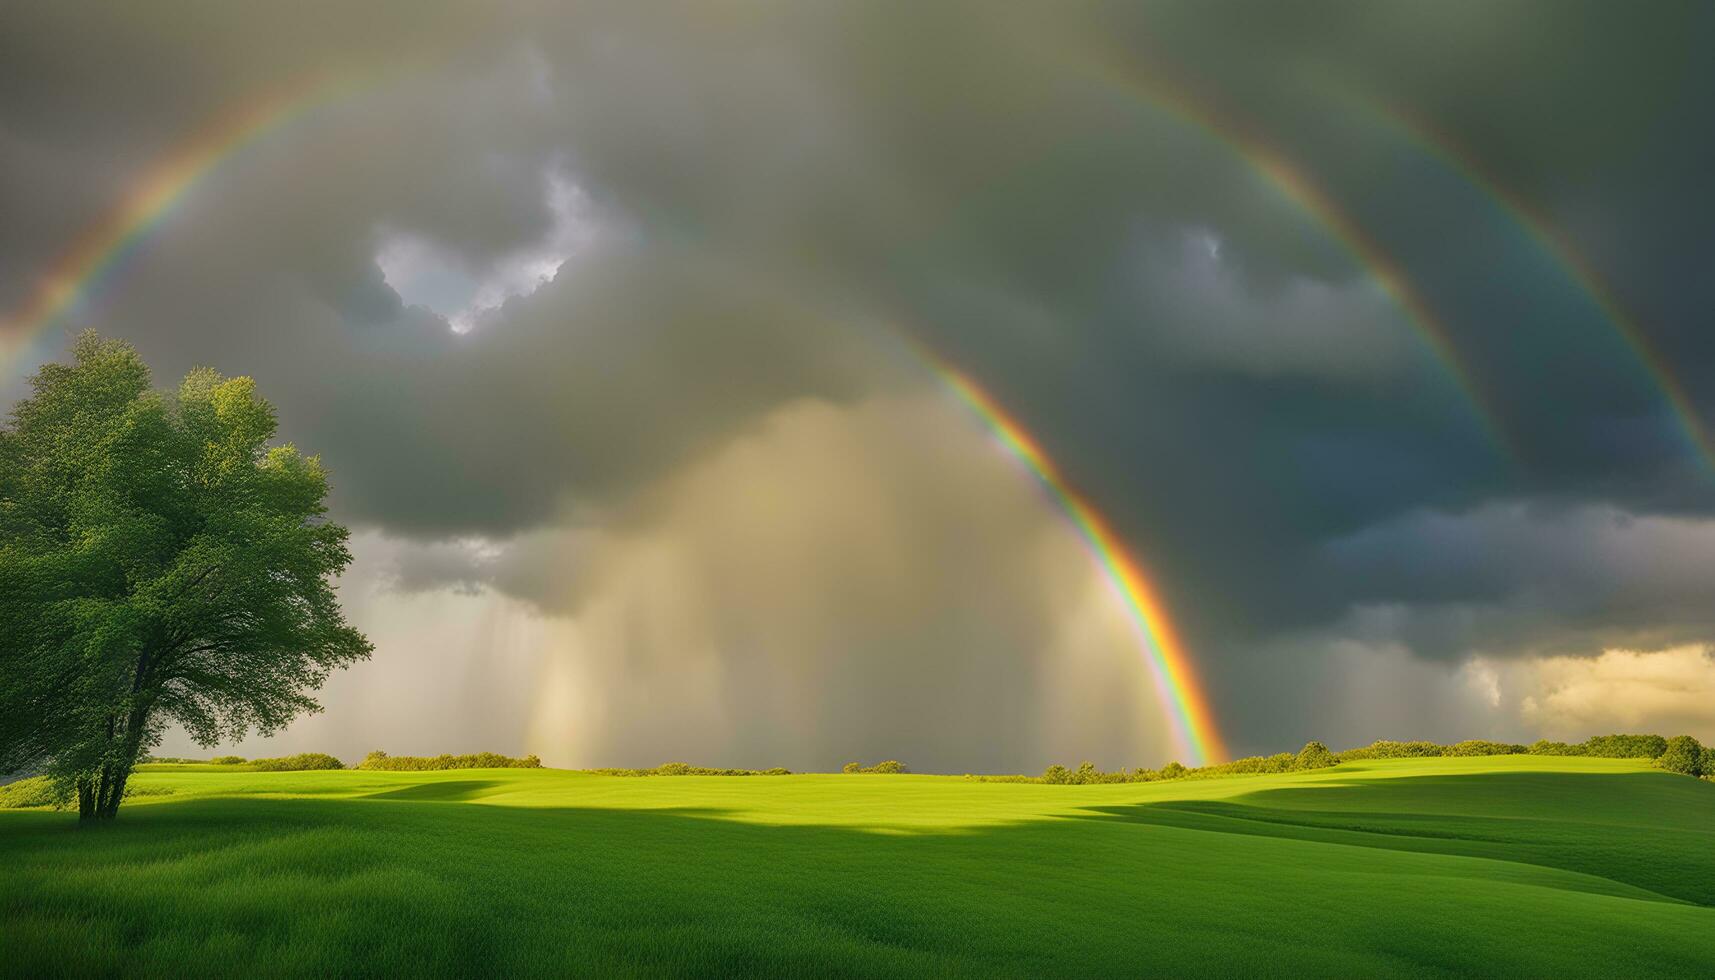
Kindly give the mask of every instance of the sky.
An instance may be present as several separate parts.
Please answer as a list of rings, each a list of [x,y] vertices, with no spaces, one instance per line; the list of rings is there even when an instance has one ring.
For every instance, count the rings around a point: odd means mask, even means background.
[[[927,771],[1034,771],[1051,762],[1135,766],[1393,738],[1572,738],[1625,728],[1715,737],[1715,126],[1715,8],[1691,2],[960,3],[62,4],[24,0],[0,10],[0,405],[85,327],[134,342],[165,387],[198,364],[255,377],[290,439],[332,471],[331,516],[352,528],[356,560],[339,585],[349,615],[377,650],[322,689],[324,711],[237,751],[535,752],[553,766],[704,764],[817,769],[894,757]],[[1176,687],[1113,575],[1113,555],[1134,563],[1189,666]],[[1199,691],[1218,742],[1200,753],[1173,721],[1187,691]],[[161,752],[200,751],[170,732]]]

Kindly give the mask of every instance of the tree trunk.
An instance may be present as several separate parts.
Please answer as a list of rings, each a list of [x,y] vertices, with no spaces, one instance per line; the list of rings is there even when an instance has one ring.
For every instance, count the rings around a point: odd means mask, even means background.
[[[79,811],[80,821],[113,820],[123,799],[126,784],[141,752],[148,712],[146,706],[131,710],[122,730],[117,729],[114,718],[108,721],[108,749],[98,772],[88,774],[78,781]]]
[[[97,818],[95,789],[90,777],[86,776],[77,780],[77,792],[79,804],[79,821],[87,821]]]

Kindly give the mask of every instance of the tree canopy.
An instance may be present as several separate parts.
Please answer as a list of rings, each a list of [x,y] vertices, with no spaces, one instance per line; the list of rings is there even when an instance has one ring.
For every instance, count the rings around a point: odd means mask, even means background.
[[[202,744],[277,730],[297,715],[319,709],[310,694],[334,669],[367,657],[371,644],[343,618],[332,582],[351,560],[345,528],[325,518],[326,474],[318,461],[289,445],[269,446],[277,427],[275,414],[248,377],[225,378],[206,368],[192,371],[174,393],[152,391],[148,368],[132,346],[86,333],[73,345],[72,363],[43,366],[0,434],[0,772],[43,770],[77,798],[84,818],[114,816],[134,762],[173,722]]]

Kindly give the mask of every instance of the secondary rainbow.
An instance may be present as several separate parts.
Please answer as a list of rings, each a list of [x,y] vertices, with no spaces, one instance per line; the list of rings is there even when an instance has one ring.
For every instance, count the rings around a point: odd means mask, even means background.
[[[0,360],[8,361],[81,302],[92,296],[185,195],[222,162],[260,138],[286,124],[345,87],[335,85],[330,76],[317,75],[249,100],[219,117],[182,142],[134,183],[119,203],[85,231],[52,262],[25,303],[0,324]]]
[[[1611,287],[1591,263],[1556,226],[1554,222],[1518,194],[1510,191],[1452,137],[1397,105],[1386,103],[1369,96],[1351,95],[1373,115],[1387,123],[1408,142],[1449,168],[1489,199],[1576,283],[1642,363],[1664,396],[1688,444],[1705,468],[1715,472],[1715,443],[1685,389],[1646,332],[1618,301]]]
[[[917,347],[920,354],[953,393],[985,424],[1002,446],[1032,474],[1079,533],[1124,608],[1133,629],[1177,751],[1193,766],[1225,761],[1226,750],[1207,697],[1202,688],[1190,658],[1171,621],[1158,591],[1141,565],[1130,554],[1107,520],[1071,486],[1032,435],[977,383],[923,347]]]
[[[1491,443],[1516,459],[1517,452],[1489,398],[1477,386],[1474,374],[1457,347],[1450,332],[1398,262],[1312,178],[1246,126],[1233,114],[1121,56],[1094,56],[1074,63],[1101,81],[1198,130],[1229,150],[1267,183],[1319,223],[1401,309],[1473,409],[1477,423]]]

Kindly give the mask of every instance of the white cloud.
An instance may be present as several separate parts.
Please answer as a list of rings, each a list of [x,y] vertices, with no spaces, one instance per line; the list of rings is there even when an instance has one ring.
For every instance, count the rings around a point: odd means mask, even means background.
[[[527,296],[553,279],[561,266],[588,244],[597,227],[585,194],[571,179],[552,171],[545,177],[544,206],[549,215],[549,228],[540,240],[526,247],[511,251],[475,270],[456,250],[412,231],[385,230],[374,258],[387,283],[407,304],[421,306],[443,316],[457,333],[468,333],[511,298]]]

